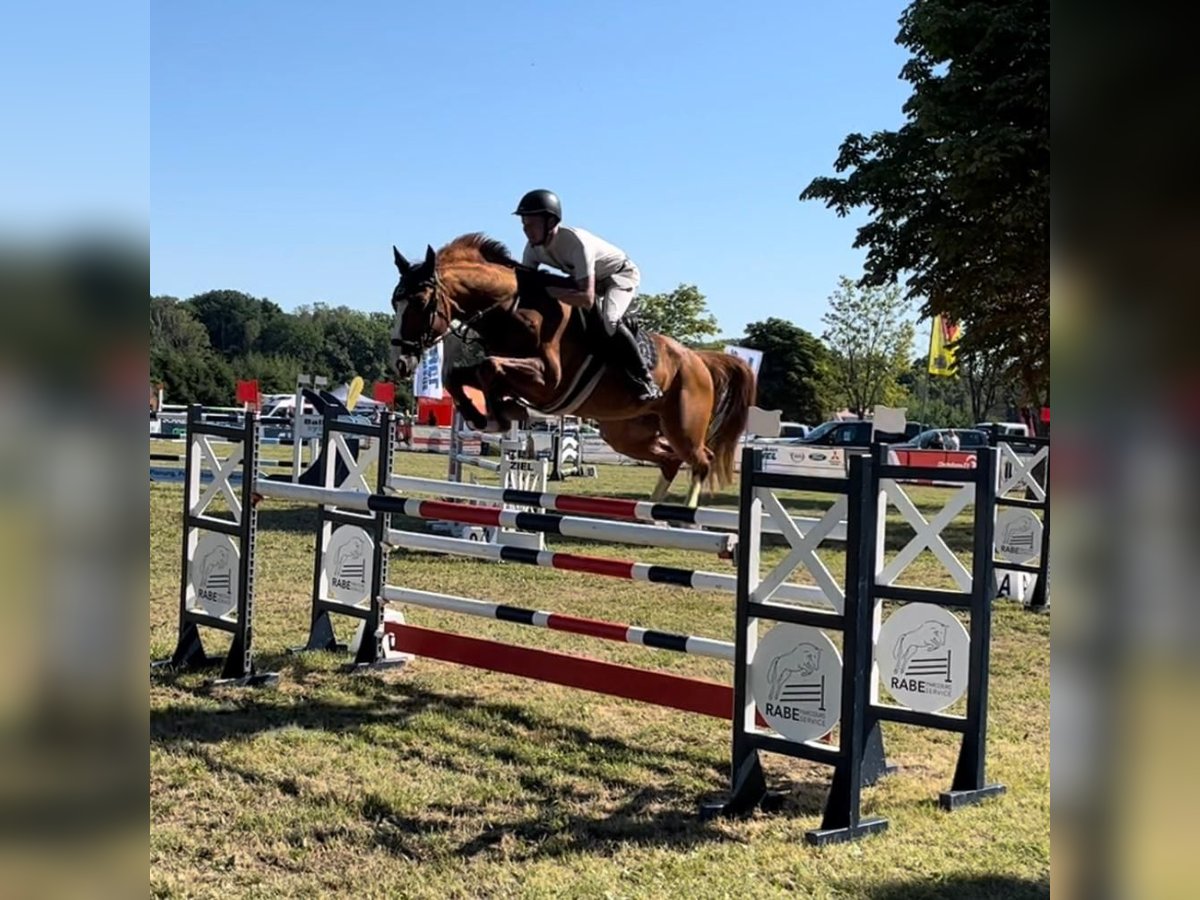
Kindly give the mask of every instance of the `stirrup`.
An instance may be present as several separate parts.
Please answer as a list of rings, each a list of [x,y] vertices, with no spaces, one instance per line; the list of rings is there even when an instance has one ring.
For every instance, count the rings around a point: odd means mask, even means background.
[[[636,378],[633,382],[635,394],[640,401],[647,401],[661,398],[663,395],[661,390],[653,380],[644,381]]]

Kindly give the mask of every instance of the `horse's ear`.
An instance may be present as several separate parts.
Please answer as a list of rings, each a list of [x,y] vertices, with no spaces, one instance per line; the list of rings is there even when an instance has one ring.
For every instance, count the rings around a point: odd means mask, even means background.
[[[412,269],[411,265],[394,245],[393,247],[395,263],[401,274],[406,274]]]
[[[424,267],[432,269],[435,263],[436,252],[431,245],[427,245],[427,250]]]

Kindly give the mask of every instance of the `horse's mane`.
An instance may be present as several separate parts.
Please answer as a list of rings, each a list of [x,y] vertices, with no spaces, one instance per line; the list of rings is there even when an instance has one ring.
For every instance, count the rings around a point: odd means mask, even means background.
[[[508,265],[515,263],[504,243],[481,232],[474,232],[459,236],[442,247],[437,254],[438,264],[462,261],[481,260],[487,262]]]

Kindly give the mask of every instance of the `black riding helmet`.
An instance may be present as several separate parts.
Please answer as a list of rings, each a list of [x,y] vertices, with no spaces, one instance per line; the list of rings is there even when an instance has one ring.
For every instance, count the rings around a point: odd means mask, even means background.
[[[513,214],[521,215],[545,214],[554,216],[559,222],[563,219],[560,200],[554,192],[543,189],[531,190],[523,196]]]

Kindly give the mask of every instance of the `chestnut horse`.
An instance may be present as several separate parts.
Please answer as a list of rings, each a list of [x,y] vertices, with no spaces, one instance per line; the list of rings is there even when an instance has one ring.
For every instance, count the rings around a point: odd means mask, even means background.
[[[636,401],[624,374],[607,366],[603,354],[605,335],[599,320],[547,295],[544,284],[557,278],[517,264],[503,244],[476,232],[458,237],[436,252],[429,246],[424,261],[413,265],[393,247],[400,278],[392,298],[395,315],[390,360],[398,378],[410,377],[423,353],[452,330],[474,332],[488,357],[480,364],[452,369],[445,378],[446,388],[467,422],[479,430],[504,431],[513,420],[525,420],[528,408],[551,415],[572,414],[599,421],[602,438],[617,452],[658,465],[661,475],[652,497],[661,501],[683,463],[690,467],[691,484],[686,503],[697,506],[702,485],[721,487],[732,482],[736,450],[756,393],[753,372],[743,360],[723,352],[695,351],[664,335],[643,333],[642,341],[651,345],[654,377],[663,395],[651,401]],[[487,409],[479,409],[463,390],[468,386],[482,390]]]

